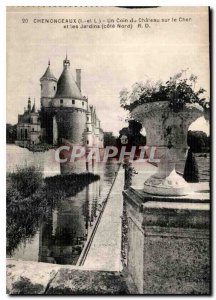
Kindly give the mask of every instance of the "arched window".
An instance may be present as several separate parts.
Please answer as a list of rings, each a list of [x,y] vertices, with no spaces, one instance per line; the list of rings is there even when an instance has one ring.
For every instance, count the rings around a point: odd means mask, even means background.
[[[54,88],[53,86],[55,92],[56,88],[54,85]]]

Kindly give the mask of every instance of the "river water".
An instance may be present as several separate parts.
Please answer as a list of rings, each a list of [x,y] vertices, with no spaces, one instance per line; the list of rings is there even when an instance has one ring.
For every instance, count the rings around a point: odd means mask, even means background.
[[[112,185],[118,167],[116,163],[99,163],[94,166],[93,173],[100,175],[100,179],[89,184],[72,197],[66,197],[60,201],[56,201],[55,205],[47,208],[47,212],[37,224],[37,228],[33,230],[34,234],[29,236],[24,232],[24,239],[15,245],[14,249],[10,255],[11,258],[32,261],[38,261],[51,263],[68,264],[76,264],[82,250],[92,231],[94,225],[100,213],[103,204]],[[54,158],[54,149],[43,153],[33,153],[26,149],[13,145],[7,145],[7,172],[11,172],[16,171],[17,167],[35,166],[41,170],[44,177],[54,176],[60,174],[63,170]],[[209,162],[210,160],[209,155],[197,154],[196,157],[199,168],[201,181],[209,181],[209,171],[210,167]],[[184,162],[179,162],[176,169],[182,173],[184,169]],[[30,228],[24,228],[27,233]],[[18,225],[15,230],[20,230]],[[122,190],[123,186],[118,188]],[[30,227],[32,224],[28,224]]]
[[[34,236],[26,237],[22,242],[18,243],[10,256],[15,259],[53,263],[66,264],[76,264],[78,259],[87,239],[90,235],[93,227],[101,210],[102,206],[111,187],[118,166],[114,163],[99,163],[94,166],[94,173],[100,175],[100,179],[91,183],[86,186],[82,190],[72,197],[67,197],[60,201],[56,201],[55,205],[49,208],[45,218],[42,219],[37,226]],[[57,175],[61,173],[59,164],[54,159],[54,150],[50,150],[44,153],[33,153],[26,149],[13,145],[7,145],[7,172],[15,171],[19,167],[23,167],[33,165],[40,169],[43,173],[44,177]]]

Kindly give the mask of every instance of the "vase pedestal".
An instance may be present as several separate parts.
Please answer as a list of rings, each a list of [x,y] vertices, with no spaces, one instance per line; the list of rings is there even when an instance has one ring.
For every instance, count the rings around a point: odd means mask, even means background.
[[[129,188],[123,192],[128,225],[127,271],[132,278],[139,294],[202,294],[206,295],[210,294],[210,205],[208,189],[208,183],[192,183],[194,192],[188,196],[171,197],[150,195],[140,190]]]
[[[186,195],[190,193],[190,187],[183,177],[176,172],[175,167],[178,158],[184,159],[186,156],[187,150],[186,148],[180,149],[174,149],[176,148],[169,149],[166,147],[159,147],[157,151],[156,155],[160,157],[157,172],[145,180],[144,185],[144,192],[155,195],[174,196],[182,196]]]

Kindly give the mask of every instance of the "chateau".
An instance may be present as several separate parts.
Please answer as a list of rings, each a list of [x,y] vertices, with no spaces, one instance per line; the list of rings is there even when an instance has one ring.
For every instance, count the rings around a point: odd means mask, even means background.
[[[63,62],[63,70],[58,80],[54,75],[51,69],[50,60],[44,75],[40,78],[41,92],[41,107],[39,111],[36,111],[35,102],[31,108],[31,100],[29,97],[27,107],[22,115],[18,115],[17,134],[17,144],[33,144],[46,143],[56,145],[66,142],[68,142],[89,147],[96,147],[103,148],[103,131],[100,125],[100,121],[97,116],[95,108],[88,103],[88,98],[82,95],[81,88],[81,69],[76,69],[76,80],[74,80],[70,70],[70,62],[67,57]]]

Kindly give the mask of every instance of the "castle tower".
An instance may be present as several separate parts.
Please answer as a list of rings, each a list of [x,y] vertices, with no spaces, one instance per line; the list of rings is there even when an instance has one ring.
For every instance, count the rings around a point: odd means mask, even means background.
[[[52,101],[56,93],[57,87],[57,80],[55,76],[54,76],[50,66],[50,62],[49,60],[48,65],[48,66],[44,74],[40,79],[41,87],[41,120],[42,136],[44,141],[51,144],[53,143],[53,119],[54,113],[52,109]]]
[[[27,109],[29,113],[30,111],[31,113],[31,100],[29,96],[28,101]]]
[[[83,97],[80,90],[81,84],[81,76],[79,72],[79,88],[70,71],[70,62],[67,56],[63,62],[63,70],[57,84],[57,90],[54,98],[52,102],[52,106],[56,113],[56,119],[58,127],[58,135],[60,142],[64,139],[74,144],[84,145],[84,135],[86,128],[86,120],[87,102],[87,98]]]
[[[98,118],[97,117],[96,115],[95,124],[95,146],[98,147],[99,147],[100,141],[100,122]]]
[[[57,80],[53,74],[50,67],[50,60],[48,63],[48,66],[44,74],[41,78],[40,80],[41,84],[41,107],[45,107],[43,108],[50,107],[52,104],[52,98],[55,96],[56,92],[57,84]]]

